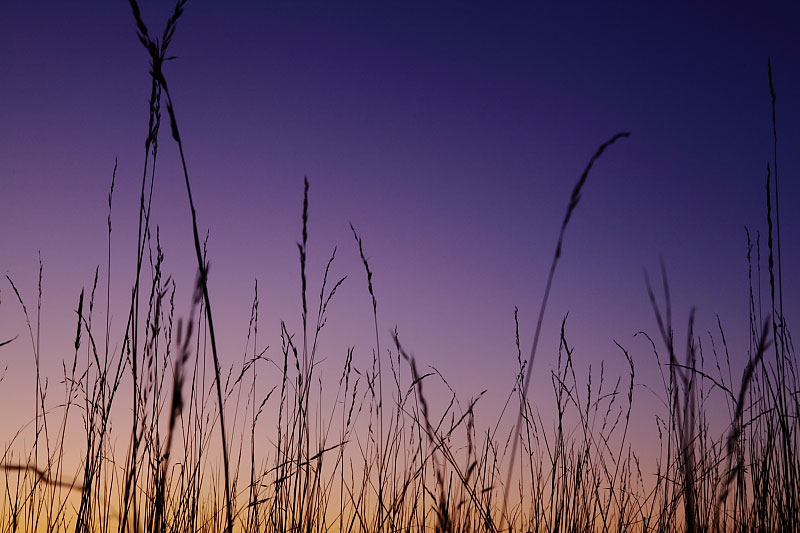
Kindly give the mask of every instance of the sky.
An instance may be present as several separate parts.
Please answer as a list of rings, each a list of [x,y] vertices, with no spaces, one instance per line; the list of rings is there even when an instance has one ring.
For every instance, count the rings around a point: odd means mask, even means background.
[[[255,280],[259,280],[260,342],[278,357],[280,320],[299,333],[301,308],[298,252],[304,176],[309,179],[309,294],[316,299],[327,259],[337,246],[332,277],[348,276],[331,305],[321,345],[330,377],[338,378],[347,347],[355,346],[354,365],[368,368],[374,343],[371,303],[350,222],[360,234],[372,270],[382,345],[388,347],[395,326],[406,349],[423,365],[435,365],[464,399],[488,390],[477,412],[492,421],[513,385],[516,366],[514,307],[518,306],[523,356],[529,352],[549,265],[570,192],[596,147],[617,132],[631,131],[595,163],[567,233],[536,360],[531,397],[545,406],[552,403],[550,373],[556,361],[560,320],[568,313],[567,334],[580,369],[605,363],[623,376],[628,366],[614,340],[631,350],[640,384],[652,384],[659,374],[649,345],[634,333],[657,331],[644,283],[644,269],[657,279],[660,256],[666,264],[680,339],[692,305],[698,308],[697,334],[715,331],[718,315],[729,343],[734,372],[741,372],[747,357],[748,288],[745,227],[761,232],[762,260],[766,249],[765,178],[773,147],[766,58],[771,58],[777,95],[778,166],[785,310],[790,326],[798,311],[800,201],[800,56],[795,45],[800,8],[793,3],[504,3],[450,3],[216,2],[192,0],[180,20],[165,70],[182,133],[201,235],[209,234],[210,292],[224,367],[242,362]],[[78,294],[90,289],[96,268],[105,287],[108,196],[115,159],[117,168],[112,210],[111,337],[121,339],[131,289],[150,85],[147,54],[138,41],[128,2],[5,2],[0,5],[0,161],[0,271],[15,282],[29,310],[36,308],[39,256],[43,263],[42,364],[56,388],[63,360],[72,357]],[[176,146],[163,130],[152,208],[165,254],[165,269],[177,281],[176,316],[187,316],[196,267],[189,209]],[[33,359],[24,318],[9,282],[0,283],[0,341],[20,336],[0,351],[0,405],[32,396]],[[143,17],[158,34],[172,7],[165,2],[142,2]],[[641,387],[639,421],[652,426],[653,392]],[[33,405],[7,414],[4,433],[33,418]],[[95,316],[106,317],[99,297]]]

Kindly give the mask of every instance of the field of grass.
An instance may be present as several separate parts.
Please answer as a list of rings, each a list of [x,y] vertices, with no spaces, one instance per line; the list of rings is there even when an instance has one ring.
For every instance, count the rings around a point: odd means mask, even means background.
[[[629,367],[621,377],[611,376],[603,369],[578,376],[564,317],[556,369],[536,366],[537,347],[567,228],[594,163],[601,164],[603,153],[623,145],[628,133],[617,134],[597,148],[567,201],[530,351],[516,338],[518,371],[511,391],[486,390],[485,395],[502,395],[506,406],[492,427],[478,427],[473,409],[483,395],[464,401],[441,374],[411,356],[397,333],[385,338],[378,320],[380,287],[374,285],[365,242],[351,225],[375,324],[372,366],[357,369],[350,350],[333,376],[320,373],[319,344],[329,309],[343,280],[328,277],[336,252],[330,257],[319,288],[308,283],[306,264],[311,191],[307,180],[298,214],[302,331],[292,331],[283,323],[277,340],[259,337],[259,296],[256,284],[247,336],[248,356],[229,372],[220,365],[211,294],[207,282],[209,259],[198,226],[176,109],[163,66],[186,0],[180,0],[161,34],[152,33],[131,1],[138,34],[151,59],[151,91],[139,206],[135,279],[116,281],[132,285],[123,338],[110,339],[110,317],[93,309],[109,308],[110,280],[99,267],[90,291],[82,292],[76,306],[74,352],[63,364],[63,398],[54,399],[40,370],[38,342],[42,284],[36,306],[7,278],[13,297],[29,328],[16,337],[0,339],[0,353],[29,336],[36,369],[32,423],[6,439],[0,462],[4,483],[0,519],[1,531],[306,531],[800,531],[800,405],[796,351],[783,313],[777,147],[766,176],[767,231],[748,233],[750,345],[729,348],[749,355],[742,375],[732,373],[729,349],[721,323],[708,348],[694,331],[694,315],[673,318],[666,268],[647,288],[658,328],[654,334],[642,333],[662,371],[660,384],[645,384],[663,400],[664,412],[656,415],[660,450],[638,451],[629,436],[637,366],[626,348],[617,344]],[[175,281],[162,271],[163,251],[149,220],[159,142],[177,142],[189,202],[198,272],[192,306],[182,311],[174,306]],[[551,375],[552,405],[534,405],[527,392],[533,371]],[[115,168],[108,196],[108,271],[110,267]],[[431,384],[450,390],[450,403],[432,406]],[[67,450],[80,450],[79,471],[70,470]],[[258,373],[273,371],[277,385],[265,387]],[[723,432],[717,431],[719,410],[711,404],[727,407]],[[278,347],[279,357],[266,358],[266,344]],[[65,443],[77,425],[82,442]],[[771,67],[768,80],[774,114],[775,97]]]

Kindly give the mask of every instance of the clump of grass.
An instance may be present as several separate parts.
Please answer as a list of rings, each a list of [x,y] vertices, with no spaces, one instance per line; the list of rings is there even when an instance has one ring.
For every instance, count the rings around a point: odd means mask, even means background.
[[[347,276],[336,276],[335,247],[320,277],[309,268],[310,186],[304,179],[299,249],[302,336],[281,321],[275,357],[260,335],[258,281],[255,286],[242,362],[223,368],[217,349],[210,300],[207,243],[200,240],[190,181],[174,106],[164,72],[168,50],[186,1],[179,1],[158,39],[149,33],[135,0],[130,1],[138,36],[151,60],[151,92],[139,208],[136,262],[127,320],[117,343],[110,322],[112,202],[117,167],[115,162],[108,199],[106,271],[97,266],[91,290],[81,289],[76,307],[76,337],[63,366],[64,399],[55,400],[40,367],[39,335],[44,269],[40,260],[35,322],[18,287],[7,277],[27,324],[35,372],[33,419],[7,443],[0,458],[6,493],[0,505],[0,531],[303,531],[594,531],[798,531],[800,414],[796,356],[783,312],[777,172],[767,174],[769,312],[762,318],[760,232],[757,236],[754,277],[751,234],[747,232],[750,331],[747,362],[737,388],[721,320],[716,334],[698,335],[690,312],[684,361],[678,361],[667,272],[662,263],[663,305],[646,280],[663,349],[645,333],[635,335],[654,356],[662,377],[664,412],[653,413],[661,444],[652,477],[628,431],[641,360],[635,350],[616,340],[623,372],[614,376],[604,362],[590,366],[585,377],[576,373],[577,352],[568,340],[567,316],[561,320],[556,368],[550,370],[553,405],[532,405],[528,392],[549,295],[568,226],[593,165],[607,148],[628,133],[617,134],[598,148],[573,189],[562,221],[528,358],[523,358],[515,309],[516,372],[509,379],[505,405],[491,427],[480,429],[476,409],[485,393],[463,400],[440,372],[403,348],[397,326],[390,332],[392,343],[381,342],[375,282],[364,242],[351,224],[370,299],[375,346],[364,353],[351,346],[342,355],[342,370],[331,373],[323,356],[325,326]],[[151,210],[159,142],[162,100],[166,102],[171,134],[179,149],[190,210],[198,272],[188,319],[175,321],[176,281],[164,271],[164,252]],[[67,429],[78,425],[85,437],[78,471],[70,471],[65,461]],[[709,422],[717,395],[729,406],[730,422],[720,433]],[[96,290],[106,288],[105,328],[94,316]],[[768,66],[773,115],[773,169],[777,168],[774,79]],[[18,346],[4,334],[0,347],[5,352]],[[114,400],[130,393],[130,408]],[[319,283],[318,302],[309,296]],[[129,435],[122,446],[116,436]]]

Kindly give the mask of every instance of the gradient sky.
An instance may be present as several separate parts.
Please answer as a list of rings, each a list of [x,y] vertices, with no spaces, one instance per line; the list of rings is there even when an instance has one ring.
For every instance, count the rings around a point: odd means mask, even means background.
[[[643,282],[643,268],[657,275],[659,255],[665,257],[680,339],[690,306],[698,307],[698,333],[714,328],[719,313],[739,372],[746,357],[748,291],[745,231],[766,231],[765,175],[772,153],[767,57],[772,59],[776,84],[784,294],[789,325],[798,312],[800,202],[800,57],[797,47],[800,8],[790,3],[696,5],[529,3],[382,3],[190,1],[173,40],[174,60],[165,67],[183,136],[201,232],[209,231],[210,287],[225,365],[241,362],[255,278],[259,282],[261,340],[278,356],[280,319],[298,332],[300,313],[298,257],[303,176],[310,180],[309,263],[310,294],[316,296],[327,257],[338,244],[334,275],[349,276],[332,305],[322,345],[334,376],[339,374],[347,346],[356,345],[356,365],[367,367],[373,343],[370,301],[349,221],[360,231],[373,272],[383,344],[396,324],[406,348],[423,364],[436,365],[464,399],[490,389],[479,416],[494,416],[512,386],[516,363],[513,311],[519,305],[523,354],[529,350],[547,270],[570,191],[596,146],[618,131],[632,131],[596,163],[568,232],[534,375],[534,398],[547,403],[560,319],[569,311],[568,332],[580,368],[605,360],[624,373],[626,365],[613,339],[630,348],[642,384],[657,376],[652,354],[636,331],[657,332]],[[96,265],[105,276],[107,198],[115,157],[119,162],[114,195],[112,249],[112,336],[121,337],[135,256],[137,206],[148,114],[148,57],[138,41],[128,3],[120,2],[3,2],[0,6],[0,157],[0,271],[16,281],[29,308],[35,308],[38,252],[44,263],[42,359],[53,382],[59,380],[62,359],[71,357],[78,293],[91,285]],[[189,210],[174,143],[163,134],[153,211],[166,253],[165,269],[177,280],[176,313],[186,316],[195,269]],[[33,363],[25,323],[6,279],[0,285],[0,340],[21,336],[0,351],[1,406],[32,390]],[[159,33],[172,6],[152,0],[141,5],[152,32]],[[32,418],[32,407],[5,419],[14,427]]]

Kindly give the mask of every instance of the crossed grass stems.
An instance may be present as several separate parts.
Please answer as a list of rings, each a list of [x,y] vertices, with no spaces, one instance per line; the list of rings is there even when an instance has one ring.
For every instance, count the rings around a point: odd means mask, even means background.
[[[186,2],[179,0],[159,39],[150,35],[135,0],[130,0],[139,39],[150,55],[152,81],[140,200],[135,278],[120,351],[111,348],[110,317],[112,203],[116,174],[115,162],[108,199],[105,330],[92,322],[100,277],[98,265],[86,309],[84,290],[80,292],[73,359],[63,363],[64,401],[54,406],[47,398],[48,386],[40,371],[39,332],[43,267],[40,259],[35,328],[19,290],[7,276],[25,317],[35,363],[33,446],[19,453],[14,446],[24,427],[7,444],[0,462],[6,480],[0,527],[5,531],[407,531],[798,531],[800,481],[797,367],[793,343],[783,315],[775,98],[771,64],[768,68],[773,130],[773,162],[767,167],[768,270],[770,293],[762,306],[761,239],[746,229],[750,320],[748,361],[737,388],[722,324],[718,321],[718,335],[695,335],[693,310],[689,317],[684,361],[679,363],[666,273],[662,262],[662,304],[646,275],[646,285],[657,323],[661,347],[645,332],[636,333],[649,345],[661,371],[665,416],[654,416],[661,444],[654,481],[646,481],[628,437],[635,378],[634,359],[623,345],[617,344],[629,367],[628,379],[609,384],[603,362],[583,386],[576,375],[563,317],[556,369],[550,372],[556,407],[555,425],[548,423],[527,395],[548,300],[568,226],[592,166],[608,147],[628,134],[617,134],[598,148],[574,188],[559,233],[528,358],[523,360],[515,309],[518,372],[496,425],[478,433],[473,409],[485,392],[463,403],[434,366],[423,372],[393,330],[391,346],[382,352],[376,294],[363,242],[351,224],[371,300],[375,339],[371,367],[359,369],[353,364],[355,348],[348,348],[333,402],[323,402],[318,345],[332,299],[346,278],[328,280],[337,250],[330,255],[322,279],[314,323],[310,325],[307,268],[309,183],[304,183],[300,261],[302,312],[302,344],[281,322],[279,358],[266,357],[268,347],[258,348],[258,285],[256,281],[243,361],[224,374],[218,356],[208,286],[207,244],[200,240],[188,172],[174,106],[163,70],[167,52]],[[198,273],[188,319],[175,321],[175,281],[161,271],[164,257],[157,226],[154,239],[150,219],[164,101],[172,137],[179,149],[191,214]],[[112,406],[128,375],[132,389],[131,431],[123,460],[110,438]],[[86,432],[81,472],[67,473],[64,464],[66,427],[78,409]],[[732,421],[723,435],[714,437],[708,419],[712,393],[723,397]],[[422,388],[430,383],[450,392],[449,402],[437,417]],[[260,418],[273,396],[278,418],[273,433],[266,439]],[[273,365],[281,379],[269,389],[258,377],[262,364]],[[259,455],[259,444],[267,439],[274,448]],[[0,342],[4,350],[17,337]],[[142,271],[147,258],[150,278]]]

